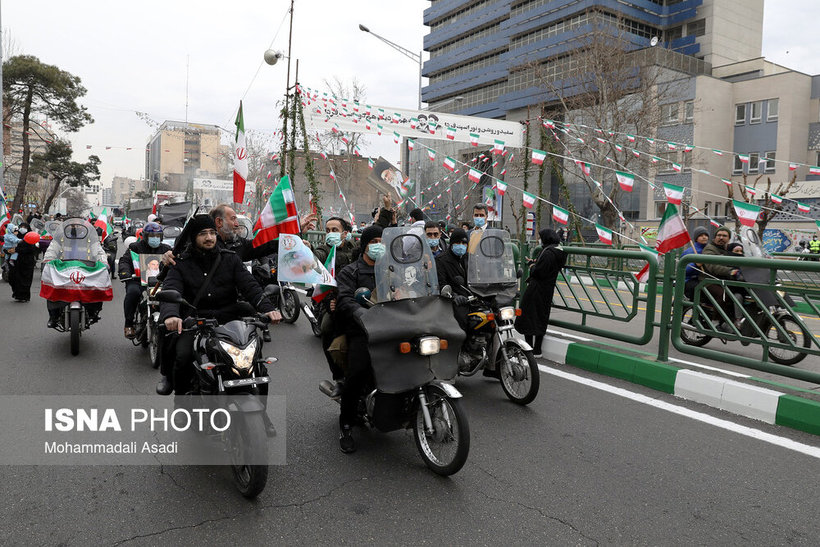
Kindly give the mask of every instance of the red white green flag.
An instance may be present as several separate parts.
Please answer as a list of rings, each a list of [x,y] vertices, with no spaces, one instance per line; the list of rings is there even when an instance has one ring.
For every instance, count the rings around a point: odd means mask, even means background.
[[[508,185],[505,183],[501,181],[497,181],[496,184],[496,190],[499,195],[503,196],[505,193]]]
[[[716,149],[712,149],[713,153],[719,156],[724,156],[723,151]]]
[[[429,161],[434,161],[436,157],[436,153],[435,150],[431,149],[428,148],[427,150],[428,158],[431,160]]]
[[[754,196],[755,196],[757,192],[756,189],[750,186],[746,185],[744,185],[745,187],[745,189],[749,195]]]
[[[495,139],[494,142],[493,153],[496,154],[503,154],[505,147],[505,141]]]
[[[288,176],[284,176],[271,194],[267,203],[254,227],[253,247],[257,247],[271,241],[278,239],[280,234],[300,234],[299,220],[293,192]]]
[[[555,221],[564,225],[568,223],[569,213],[570,212],[557,206],[553,206],[552,212],[552,216]]]
[[[595,224],[596,231],[601,242],[608,245],[612,245],[613,239],[613,232],[609,229],[602,226],[598,224]]]
[[[671,165],[672,168],[675,172],[680,173],[682,170],[682,165],[674,162],[672,162]]]
[[[758,218],[760,210],[760,206],[736,200],[733,200],[734,209],[737,215],[739,222],[744,226],[753,227]]]
[[[728,179],[724,178],[721,178],[721,181],[725,184],[730,187],[732,186],[732,182]]]
[[[789,170],[792,171],[797,169],[798,167],[799,166],[795,163],[789,163]]]
[[[138,278],[141,276],[140,271],[140,267],[139,254],[133,251],[129,250],[132,261],[132,266],[135,274]]]
[[[624,172],[616,171],[615,173],[618,182],[621,188],[625,191],[631,192],[633,188],[635,176]]]
[[[665,194],[670,204],[680,205],[682,201],[684,191],[683,187],[675,185],[668,183],[663,184]]]
[[[56,259],[45,264],[41,277],[41,285],[40,296],[47,300],[69,302],[77,301],[87,303],[111,301],[113,297],[111,282],[111,277],[104,262],[98,261],[93,265],[89,265],[85,261],[75,260],[62,260]]]
[[[809,175],[820,175],[820,167],[816,166],[810,166],[809,169]]]
[[[646,283],[649,278],[649,272],[650,266],[648,261],[641,270],[636,274],[636,278],[639,283]],[[650,247],[643,245],[639,243],[639,247],[643,250],[651,253],[657,256],[658,252]]]
[[[671,203],[666,206],[665,211],[658,228],[658,233],[656,241],[656,250],[662,254],[686,245],[690,242],[690,238],[684,222],[679,213],[675,204]]]
[[[368,166],[371,171],[374,167],[374,161],[372,158],[368,158]]]
[[[414,142],[412,139],[408,139],[407,142],[408,150],[412,151],[414,148],[415,143]]]
[[[746,163],[747,165],[750,161],[750,157],[749,155],[741,154],[737,154],[738,158],[739,159],[741,163]]]
[[[95,228],[100,227],[103,233],[100,238],[101,241],[105,239],[108,235],[113,233],[113,227],[110,223],[108,217],[108,213],[107,208],[104,208],[100,215],[95,219],[94,224]]]
[[[314,284],[314,289],[312,297],[311,297],[314,302],[321,302],[335,287],[335,285],[330,285]],[[336,245],[330,247],[330,251],[324,264],[324,266],[328,273],[335,279],[335,267]]]
[[[633,142],[633,144],[636,140],[635,136],[628,134],[626,134],[626,136],[629,142]]]
[[[393,133],[394,143],[398,143],[400,139],[401,136],[400,135],[398,132],[394,131]]]
[[[244,195],[248,171],[248,154],[246,144],[242,101],[240,101],[240,107],[235,121],[236,129],[234,153],[234,157],[235,161],[233,175],[233,202],[240,204],[244,202]]]
[[[575,160],[575,162],[581,169],[584,174],[588,176],[592,173],[591,172],[590,164],[583,162],[579,160]]]
[[[536,200],[536,196],[527,192],[523,192],[523,205],[528,208],[532,209]]]
[[[797,207],[800,212],[805,213],[809,213],[811,209],[810,206],[804,204],[799,202],[797,202]]]
[[[546,152],[542,150],[534,149],[532,151],[532,163],[539,165],[542,164],[546,156]]]
[[[771,194],[770,196],[773,203],[778,204],[782,204],[783,199],[784,198],[780,196],[775,194]]]
[[[472,168],[469,169],[468,177],[470,181],[477,183],[479,182],[482,174],[482,172]]]
[[[456,134],[457,131],[455,127],[448,127],[447,126],[445,135],[447,139],[452,140],[456,139],[455,138]]]
[[[470,140],[470,144],[473,146],[478,146],[479,136],[478,134],[474,133],[469,133]]]
[[[451,171],[455,170],[455,160],[449,157],[446,157],[443,163],[443,166],[447,169]]]

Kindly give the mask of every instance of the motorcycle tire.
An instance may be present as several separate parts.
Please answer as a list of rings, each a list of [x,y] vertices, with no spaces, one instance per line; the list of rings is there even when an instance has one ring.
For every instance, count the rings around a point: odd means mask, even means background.
[[[69,314],[70,349],[71,355],[78,356],[80,349],[80,340],[81,326],[80,321],[81,311],[78,309],[70,309]]]
[[[299,299],[297,293],[291,290],[286,289],[282,291],[280,299],[280,312],[282,316],[282,322],[290,324],[295,323],[301,312]]]
[[[158,327],[152,328],[152,331],[149,340],[149,358],[152,366],[155,370],[160,367],[163,348],[163,342],[164,338]]]
[[[686,344],[695,347],[702,347],[712,340],[711,336],[707,335],[691,330],[682,327],[680,334],[681,340]],[[688,307],[683,310],[681,321],[681,325],[686,324],[696,327],[694,319],[693,307]]]
[[[311,320],[311,325],[312,331],[315,337],[321,337],[322,333],[321,330],[321,326],[317,320],[313,320],[312,322]]]
[[[434,433],[428,434],[425,430],[424,413],[419,405],[413,426],[415,442],[420,455],[427,466],[438,475],[448,476],[460,471],[467,459],[470,446],[470,435],[469,426],[466,415],[459,399],[451,399],[437,392],[427,391],[427,404],[433,424]]]
[[[502,389],[509,399],[518,405],[526,405],[533,401],[538,393],[540,385],[540,372],[532,351],[526,351],[513,341],[508,340],[503,344],[508,360],[504,360],[503,353],[499,351],[496,363],[496,369],[499,373]]]
[[[248,461],[263,461],[265,456],[264,452],[266,447],[266,434],[263,419],[261,412],[247,415],[241,415],[238,421],[233,444],[230,449],[233,456],[243,447],[249,447]],[[240,463],[243,459],[243,454],[239,454],[232,466],[232,471],[236,487],[245,498],[254,498],[265,489],[268,477],[268,465],[245,465]]]
[[[798,347],[809,348],[811,344],[810,334],[806,333],[798,323],[790,316],[777,317],[778,324],[788,333],[791,338],[791,343]],[[790,366],[797,364],[805,358],[807,354],[798,350],[794,350],[775,348],[768,348],[768,357],[773,361],[779,364]],[[769,340],[776,341],[783,343],[789,343],[774,325],[769,324],[765,332],[766,335]]]

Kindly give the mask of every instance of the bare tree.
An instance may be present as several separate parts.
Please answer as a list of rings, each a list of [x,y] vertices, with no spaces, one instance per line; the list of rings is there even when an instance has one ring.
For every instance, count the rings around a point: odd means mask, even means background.
[[[343,135],[332,131],[324,131],[319,137],[322,144],[328,147],[329,159],[339,185],[343,193],[349,194],[353,185],[353,166],[351,161],[343,161],[340,157],[352,157],[361,146],[366,145],[367,141],[362,133],[352,132],[345,132]],[[348,84],[344,83],[335,75],[331,80],[324,79],[324,84],[336,98],[337,107],[341,107],[340,99],[360,104],[363,109],[366,98],[366,87],[355,78]]]
[[[735,197],[734,186],[727,186],[727,195],[729,200],[736,200],[748,203],[762,205],[757,221],[758,235],[762,241],[764,231],[769,223],[783,208],[783,204],[774,202],[772,194],[782,198],[788,195],[796,181],[797,174],[794,170],[790,179],[784,182],[777,183],[775,190],[770,176],[766,178],[764,193],[762,203],[756,197],[758,189],[757,185],[765,175],[760,173],[749,186],[748,182],[748,173],[743,173],[741,181],[736,181],[739,196]],[[734,207],[730,207],[730,215],[736,224],[735,231],[739,231],[740,226]]]

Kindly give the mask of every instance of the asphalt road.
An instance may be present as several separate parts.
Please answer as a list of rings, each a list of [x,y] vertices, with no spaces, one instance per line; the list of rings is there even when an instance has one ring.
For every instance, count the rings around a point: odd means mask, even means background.
[[[815,544],[820,534],[819,459],[549,374],[543,374],[540,396],[525,409],[508,402],[497,382],[474,377],[459,382],[472,429],[472,447],[466,466],[452,478],[441,478],[426,470],[409,433],[356,432],[360,450],[351,456],[340,453],[337,441],[338,406],[320,393],[317,384],[327,376],[326,365],[305,318],[292,325],[279,325],[265,353],[279,356],[271,392],[287,396],[288,464],[272,468],[267,488],[256,501],[246,501],[234,489],[228,470],[216,467],[121,466],[117,467],[3,466],[0,478],[0,535],[6,544],[62,545],[259,544],[677,544]],[[147,353],[122,337],[122,287],[117,283],[114,302],[104,305],[103,320],[84,335],[80,356],[69,355],[68,335],[47,330],[45,303],[37,297],[27,304],[12,303],[7,285],[0,283],[0,305],[3,379],[0,394],[152,394],[158,375],[148,364]],[[736,417],[612,379],[584,374],[590,378],[817,447],[817,437]]]

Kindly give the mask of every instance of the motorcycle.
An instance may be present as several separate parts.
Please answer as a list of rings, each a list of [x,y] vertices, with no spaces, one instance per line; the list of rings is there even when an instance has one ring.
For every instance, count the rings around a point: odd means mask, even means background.
[[[518,278],[521,274],[516,270],[509,232],[497,229],[487,229],[482,232],[474,232],[470,242],[467,268],[468,286],[462,288],[473,294],[467,298],[468,311],[466,317],[467,337],[458,354],[459,376],[471,377],[483,369],[486,375],[499,377],[503,391],[510,400],[521,405],[530,404],[537,395],[540,385],[540,373],[531,348],[526,342],[514,336],[514,321],[521,311],[515,308],[514,302],[518,295]]]
[[[61,222],[51,222],[46,226],[53,238],[52,244],[60,245],[60,254],[58,258],[43,265],[40,296],[48,300],[48,309],[61,309],[59,320],[53,328],[59,332],[70,332],[70,350],[72,355],[78,355],[80,347],[80,339],[82,332],[98,321],[102,302],[112,300],[113,296],[109,272],[105,263],[98,261],[93,248],[100,243],[95,228],[87,220],[79,218],[72,218]]]
[[[235,485],[243,496],[253,499],[266,487],[269,466],[259,463],[267,460],[267,437],[264,419],[265,405],[261,398],[260,385],[270,384],[267,367],[278,360],[273,357],[262,357],[263,342],[270,342],[269,319],[265,314],[257,314],[220,325],[215,319],[197,316],[197,311],[175,290],[163,290],[156,295],[157,301],[181,304],[192,310],[192,316],[183,321],[183,329],[195,331],[194,346],[195,394],[207,402],[210,396],[236,396],[229,399],[211,398],[212,402],[228,401],[225,408],[231,416],[231,424],[237,424],[217,434],[231,460],[231,466]],[[276,289],[267,287],[265,294],[273,296]]]
[[[141,299],[135,312],[134,321],[135,336],[131,341],[134,345],[149,349],[149,359],[153,368],[160,368],[164,337],[164,327],[159,321],[159,302],[156,298],[156,294],[162,289],[156,287],[157,281],[156,277],[149,277],[147,281],[148,285],[142,292]],[[124,283],[130,280],[140,281],[140,276],[133,275],[120,281]]]
[[[295,288],[291,283],[278,281],[277,271],[278,263],[278,254],[273,254],[253,260],[251,266],[251,273],[261,286],[276,285],[280,288],[276,297],[271,299],[282,315],[282,322],[292,324],[296,322],[302,309],[298,293],[300,289]],[[306,303],[304,309],[308,318],[314,317]]]
[[[435,265],[428,244],[407,228],[386,228],[382,236],[388,252],[375,263],[376,290],[375,297],[365,287],[356,291],[356,299],[368,309],[361,315],[361,323],[366,333],[373,371],[373,383],[364,390],[359,399],[359,419],[365,426],[385,432],[412,428],[417,449],[425,463],[432,471],[440,475],[451,475],[460,470],[466,461],[469,452],[470,438],[468,421],[460,401],[462,396],[455,387],[446,382],[458,375],[456,359],[450,347],[456,347],[464,340],[464,333],[454,318],[449,301],[439,295]],[[334,384],[327,380],[320,383],[320,390],[331,398]]]

